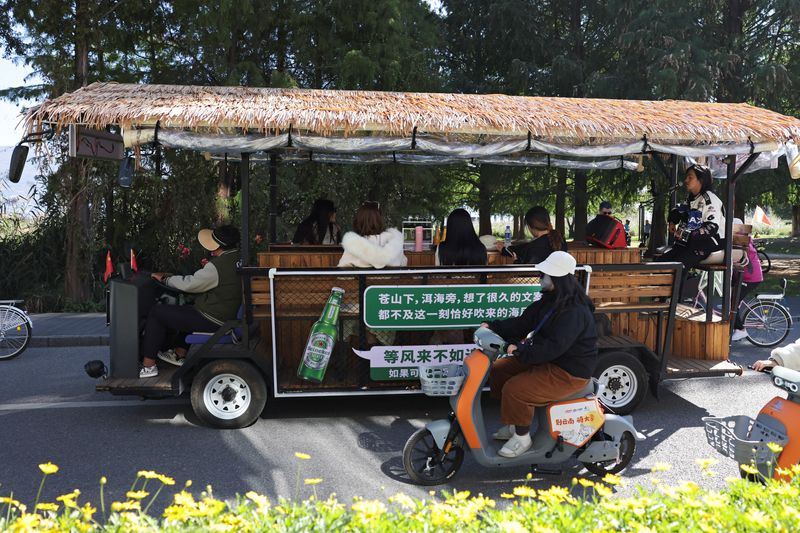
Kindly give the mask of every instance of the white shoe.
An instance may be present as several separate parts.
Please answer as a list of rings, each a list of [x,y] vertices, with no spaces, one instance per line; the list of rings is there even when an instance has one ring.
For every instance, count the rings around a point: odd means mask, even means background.
[[[735,329],[732,335],[731,336],[731,342],[738,341],[748,338],[748,334],[746,330],[744,329]]]
[[[532,440],[529,434],[519,436],[521,435],[514,434],[498,452],[498,455],[508,458],[512,458],[517,457],[529,450],[532,445]]]
[[[162,360],[171,364],[178,366],[182,366],[184,362],[184,358],[178,357],[174,350],[170,349],[166,351],[158,351],[157,357]]]
[[[158,369],[156,365],[150,366],[142,366],[139,373],[139,378],[149,378],[158,376]]]
[[[493,439],[502,441],[509,440],[515,433],[515,427],[512,425],[506,425],[497,430],[492,436]]]

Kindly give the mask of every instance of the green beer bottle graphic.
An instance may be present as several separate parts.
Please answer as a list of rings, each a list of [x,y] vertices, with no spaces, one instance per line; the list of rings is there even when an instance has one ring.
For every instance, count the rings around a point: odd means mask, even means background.
[[[338,319],[341,302],[345,291],[338,287],[333,287],[320,319],[313,324],[297,374],[302,379],[318,383],[322,382],[332,352],[337,338],[338,330]]]

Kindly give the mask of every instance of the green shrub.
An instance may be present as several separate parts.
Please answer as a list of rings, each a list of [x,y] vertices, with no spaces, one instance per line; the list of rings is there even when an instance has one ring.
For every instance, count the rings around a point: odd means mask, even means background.
[[[163,488],[175,485],[173,478],[150,471],[141,471],[127,495],[127,501],[104,503],[102,488],[107,480],[101,478],[100,503],[79,502],[80,490],[60,496],[52,502],[39,502],[46,477],[59,471],[57,466],[49,463],[39,466],[44,473],[36,500],[30,508],[9,496],[0,498],[0,528],[4,531],[261,531],[501,531],[505,532],[544,531],[800,531],[800,464],[782,472],[789,481],[769,480],[762,484],[729,478],[727,487],[719,492],[702,489],[690,481],[677,486],[658,486],[652,492],[639,486],[632,497],[614,497],[611,486],[623,483],[622,478],[610,474],[601,482],[574,478],[571,489],[556,486],[540,491],[526,485],[516,487],[511,494],[502,494],[502,503],[467,491],[432,493],[430,498],[416,499],[400,493],[383,501],[356,498],[350,505],[338,501],[334,495],[324,500],[313,497],[303,501],[282,499],[275,502],[252,491],[229,502],[216,499],[210,488],[196,495],[188,491],[191,482],[172,496],[172,502],[159,517],[147,513]],[[706,475],[715,460],[698,460]],[[315,491],[321,479],[306,479],[304,483]],[[306,454],[295,454],[301,459],[307,458]]]

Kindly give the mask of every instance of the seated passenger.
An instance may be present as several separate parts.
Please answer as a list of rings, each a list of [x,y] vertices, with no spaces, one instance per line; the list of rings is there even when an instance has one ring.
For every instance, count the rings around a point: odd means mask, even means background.
[[[559,231],[553,228],[548,211],[543,206],[535,206],[528,211],[525,216],[526,227],[533,237],[531,241],[520,245],[510,246],[508,250],[514,258],[514,263],[527,264],[536,264],[542,262],[554,251],[567,251],[567,244]],[[498,243],[497,247],[499,251],[503,250],[503,243]]]
[[[753,370],[762,371],[773,368],[776,366],[782,366],[796,371],[800,371],[800,339],[785,346],[778,347],[773,349],[769,358],[765,360],[756,361],[752,366]]]
[[[594,373],[598,358],[596,325],[593,314],[594,306],[574,276],[577,261],[566,252],[556,251],[537,267],[541,272],[542,298],[526,308],[521,316],[482,324],[504,338],[509,344],[506,351],[510,356],[496,361],[491,370],[489,381],[492,397],[501,399],[501,420],[504,426],[493,435],[495,439],[508,441],[497,453],[504,457],[516,457],[531,448],[530,426],[532,422],[534,407],[543,406],[576,393],[588,385]]]
[[[675,237],[674,245],[656,260],[661,261],[673,261],[683,263],[687,269],[693,267],[709,256],[712,252],[723,249],[725,222],[722,204],[719,198],[711,191],[713,182],[710,170],[707,166],[694,164],[686,170],[684,184],[689,194],[685,203],[671,210],[668,218],[669,230]]]
[[[744,327],[743,317],[744,313],[738,304],[746,299],[747,295],[751,293],[764,279],[760,261],[752,239],[748,236],[748,244],[747,251],[748,261],[742,272],[742,281],[739,296],[739,300],[736,306],[737,312],[735,316],[734,330],[731,337],[731,341],[737,341],[742,340],[748,337],[748,333]],[[743,225],[742,219],[734,218],[733,225]]]
[[[341,267],[366,267],[383,268],[387,266],[404,266],[408,263],[403,251],[403,237],[401,232],[394,228],[385,228],[384,221],[377,202],[365,202],[357,211],[353,224],[353,230],[345,234],[341,242],[344,252],[338,264]]]
[[[292,240],[292,244],[325,245],[335,245],[341,243],[341,229],[336,221],[336,209],[332,200],[322,199],[318,199],[313,203],[311,214],[300,223]]]
[[[447,239],[438,245],[435,255],[435,265],[486,265],[488,258],[485,246],[478,237],[474,229],[471,216],[465,209],[458,208],[452,211],[447,219]]]
[[[166,340],[169,332],[215,332],[224,322],[235,319],[242,302],[242,283],[236,265],[240,258],[238,246],[240,239],[239,230],[233,226],[227,225],[214,229],[203,229],[198,234],[198,242],[211,253],[212,259],[192,275],[183,276],[160,272],[151,273],[151,277],[177,290],[198,295],[192,305],[154,305],[149,312],[140,349],[142,363],[139,378],[157,377],[158,373],[156,362],[157,356],[173,364],[182,364],[172,355],[160,355],[159,351]]]

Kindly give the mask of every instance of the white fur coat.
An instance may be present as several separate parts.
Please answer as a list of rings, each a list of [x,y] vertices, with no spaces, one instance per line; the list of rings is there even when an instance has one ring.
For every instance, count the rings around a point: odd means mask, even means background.
[[[796,371],[800,371],[800,340],[790,344],[773,349],[770,356],[770,359],[774,360],[777,364]]]
[[[406,266],[407,260],[403,253],[403,235],[396,229],[390,228],[379,235],[362,236],[354,232],[348,232],[343,236],[341,244],[345,250],[339,262],[338,267],[369,267],[382,268],[386,266]]]

